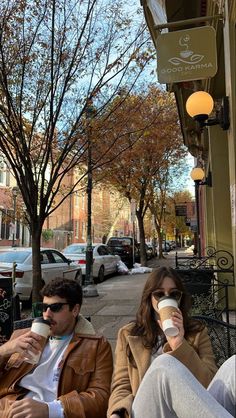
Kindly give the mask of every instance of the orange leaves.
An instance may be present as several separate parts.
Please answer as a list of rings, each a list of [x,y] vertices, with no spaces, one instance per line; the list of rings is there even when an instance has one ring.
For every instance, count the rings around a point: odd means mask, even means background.
[[[98,135],[102,136],[104,131],[103,140],[96,142],[100,151],[101,149],[101,142],[103,151],[107,148],[106,157],[106,164],[103,169],[103,176],[106,176],[108,182],[110,182],[125,194],[132,192],[137,194],[142,192],[148,196],[150,192],[148,190],[151,186],[152,180],[162,172],[168,172],[168,166],[178,160],[184,152],[179,126],[177,122],[177,113],[173,96],[154,87],[150,86],[148,91],[142,94],[128,95],[124,90],[121,95],[114,100],[108,114],[103,118]]]

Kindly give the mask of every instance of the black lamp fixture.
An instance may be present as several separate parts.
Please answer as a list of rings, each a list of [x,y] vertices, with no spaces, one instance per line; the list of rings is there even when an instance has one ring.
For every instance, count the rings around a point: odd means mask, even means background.
[[[190,95],[186,103],[186,109],[188,114],[195,120],[199,123],[201,130],[206,126],[210,126],[219,124],[223,130],[228,130],[230,125],[229,116],[229,100],[227,96],[223,97],[220,104],[219,110],[216,111],[216,118],[209,118],[214,106],[214,101],[210,94],[204,91],[197,91]]]
[[[201,258],[201,244],[200,227],[201,221],[200,216],[200,212],[199,191],[199,186],[202,185],[212,186],[212,180],[211,173],[212,172],[208,171],[208,175],[206,178],[203,168],[199,166],[195,166],[191,171],[190,175],[195,185],[195,192],[196,214],[197,225],[196,236],[196,248],[198,256]],[[205,181],[202,180],[205,178]]]
[[[197,253],[199,258],[201,258],[201,245],[200,226],[201,222],[200,217],[200,212],[199,191],[199,186],[202,182],[205,176],[205,172],[202,168],[197,166],[193,168],[190,174],[191,177],[194,182],[195,186],[195,194],[196,214],[196,219],[197,223],[196,227],[196,244],[195,248],[196,252]]]

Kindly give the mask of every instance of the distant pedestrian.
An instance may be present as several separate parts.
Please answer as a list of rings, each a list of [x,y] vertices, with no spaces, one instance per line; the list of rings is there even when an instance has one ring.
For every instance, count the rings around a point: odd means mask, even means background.
[[[106,244],[107,240],[107,235],[104,234],[102,238],[102,243],[105,244]]]

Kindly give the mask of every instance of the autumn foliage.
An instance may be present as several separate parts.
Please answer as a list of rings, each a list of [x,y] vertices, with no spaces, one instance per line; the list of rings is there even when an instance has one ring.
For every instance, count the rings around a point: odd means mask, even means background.
[[[169,186],[172,179],[173,168],[183,161],[187,151],[183,145],[175,102],[173,95],[151,85],[147,92],[138,92],[125,99],[122,93],[111,105],[109,111],[100,121],[104,129],[96,129],[100,136],[96,136],[96,144],[94,156],[94,163],[101,160],[100,155],[105,163],[104,167],[97,170],[96,176],[116,188],[122,194],[130,200],[135,199],[137,206],[136,213],[139,225],[141,248],[141,261],[145,265],[144,241],[145,243],[144,217],[148,209],[151,210],[155,203],[155,211],[159,203],[160,225],[161,229],[161,218],[163,214],[163,206],[166,200]],[[104,144],[110,144],[110,150],[103,154]]]
[[[88,132],[87,111],[92,101],[96,108],[96,117],[100,117],[120,89],[129,85],[131,89],[153,55],[145,45],[149,37],[140,16],[120,2],[93,0],[16,0],[1,1],[0,8],[0,151],[5,156],[19,187],[27,212],[27,217],[32,237],[33,261],[33,300],[38,300],[41,286],[41,271],[39,253],[41,232],[44,221],[76,188],[86,174],[85,166],[88,143]],[[83,173],[69,190],[63,186],[64,177],[75,168],[80,168]]]

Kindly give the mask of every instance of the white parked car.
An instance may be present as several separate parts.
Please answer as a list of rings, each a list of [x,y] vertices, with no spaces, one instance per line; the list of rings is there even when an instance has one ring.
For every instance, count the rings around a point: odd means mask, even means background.
[[[12,277],[13,262],[16,262],[16,267],[15,290],[21,301],[30,301],[32,293],[32,249],[30,248],[17,247],[12,249],[0,250],[0,276],[7,277]],[[41,258],[42,280],[46,284],[51,280],[57,277],[63,277],[71,279],[79,280],[82,285],[82,272],[79,265],[66,258],[67,257],[57,250],[53,249],[41,248]]]
[[[120,256],[112,254],[108,248],[106,244],[93,244],[93,276],[98,282],[102,282],[105,276],[117,272],[117,264],[120,260]],[[86,247],[87,247],[86,243],[75,243],[66,247],[63,252],[68,258],[77,262],[81,266],[82,270],[82,274],[85,275],[86,273]]]

